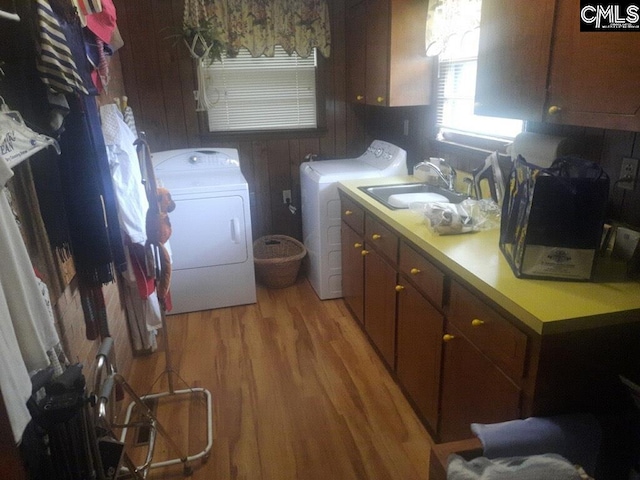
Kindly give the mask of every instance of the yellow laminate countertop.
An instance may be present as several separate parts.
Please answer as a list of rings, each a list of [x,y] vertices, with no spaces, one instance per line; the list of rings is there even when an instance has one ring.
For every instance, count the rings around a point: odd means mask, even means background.
[[[562,333],[623,323],[640,322],[640,282],[623,280],[585,282],[521,279],[515,276],[499,248],[499,229],[456,235],[441,236],[431,232],[418,215],[408,210],[391,210],[357,188],[363,186],[417,182],[413,176],[396,176],[386,178],[347,180],[338,183],[338,188],[444,266],[513,315],[538,334]]]

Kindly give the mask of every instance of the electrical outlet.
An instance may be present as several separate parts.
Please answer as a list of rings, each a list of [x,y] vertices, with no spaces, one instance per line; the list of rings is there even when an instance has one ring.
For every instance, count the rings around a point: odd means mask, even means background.
[[[617,183],[617,186],[623,189],[634,190],[637,176],[638,166],[638,159],[634,158],[622,158],[620,176]]]
[[[286,204],[291,204],[292,197],[291,192],[291,190],[283,190],[282,193],[283,203]]]
[[[640,240],[640,233],[631,229],[622,227],[617,227],[614,245],[612,254],[617,257],[621,258],[628,261],[634,253]]]

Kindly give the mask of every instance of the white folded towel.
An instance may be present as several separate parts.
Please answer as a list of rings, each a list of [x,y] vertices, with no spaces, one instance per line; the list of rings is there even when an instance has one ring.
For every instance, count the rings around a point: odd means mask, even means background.
[[[447,480],[579,480],[583,478],[577,468],[560,455],[552,454],[546,454],[526,457],[501,458],[492,460],[485,457],[480,457],[467,461],[457,455],[452,455],[449,459],[447,474]]]
[[[482,442],[484,455],[489,458],[510,457],[551,453],[558,454],[583,467],[588,474],[594,475],[601,439],[601,431],[599,423],[594,415],[580,413],[543,417],[532,417],[522,420],[515,420],[492,424],[471,424],[471,430]]]

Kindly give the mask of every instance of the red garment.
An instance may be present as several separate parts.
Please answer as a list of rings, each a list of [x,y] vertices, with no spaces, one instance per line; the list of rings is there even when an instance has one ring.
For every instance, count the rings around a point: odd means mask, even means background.
[[[100,39],[106,44],[110,44],[114,32],[117,26],[116,22],[117,18],[116,14],[116,10],[112,0],[102,0],[102,12],[91,14],[86,17],[87,27]]]
[[[146,299],[155,289],[154,278],[147,275],[146,258],[146,251],[144,246],[127,241],[127,244],[131,260],[131,264],[136,280],[137,287],[141,298]]]

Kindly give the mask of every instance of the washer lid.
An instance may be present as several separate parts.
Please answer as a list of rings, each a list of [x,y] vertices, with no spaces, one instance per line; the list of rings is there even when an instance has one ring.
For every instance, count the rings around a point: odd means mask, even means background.
[[[349,174],[353,172],[361,172],[369,170],[373,171],[378,169],[360,161],[355,159],[341,159],[337,160],[326,160],[310,162],[307,165],[319,175],[322,176],[327,176],[341,174]]]
[[[336,181],[360,178],[379,177],[384,175],[384,171],[357,160],[349,159],[344,160],[334,160],[311,162],[306,162],[302,164],[302,168],[306,175],[313,179],[316,183],[332,183]]]

